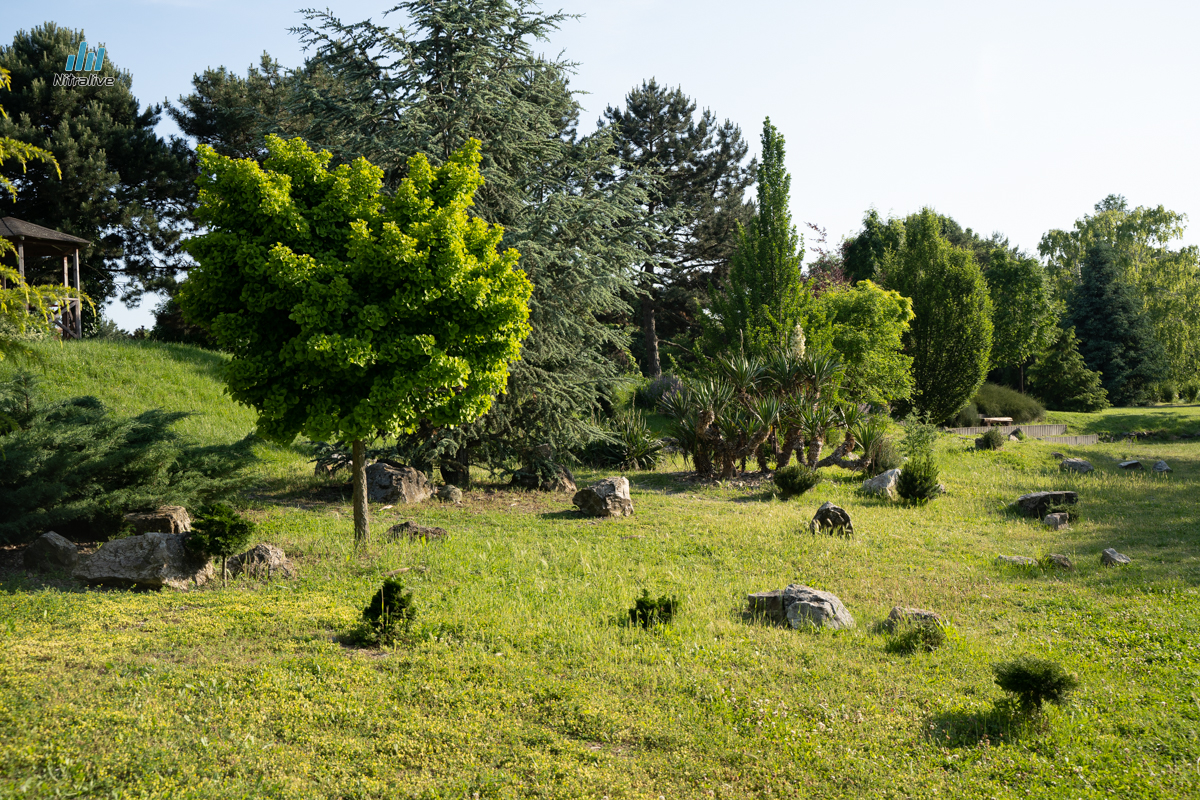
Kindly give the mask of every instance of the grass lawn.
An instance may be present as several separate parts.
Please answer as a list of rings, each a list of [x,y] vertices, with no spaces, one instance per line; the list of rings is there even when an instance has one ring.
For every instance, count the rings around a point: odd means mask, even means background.
[[[277,448],[250,479],[241,505],[298,563],[299,578],[268,583],[240,580],[187,593],[78,590],[61,580],[10,572],[0,578],[0,797],[341,798],[427,797],[664,798],[855,797],[1196,797],[1200,783],[1200,441],[1117,443],[1074,448],[1025,440],[995,452],[974,451],[970,440],[946,435],[937,444],[947,495],[919,508],[860,496],[857,477],[832,467],[815,490],[786,503],[753,486],[697,486],[682,479],[679,462],[658,473],[630,473],[636,516],[620,520],[587,521],[570,510],[570,498],[481,486],[467,493],[462,507],[372,508],[375,533],[404,518],[448,528],[452,536],[442,544],[376,542],[356,553],[349,505],[335,486],[311,477],[301,449]],[[253,426],[253,416],[223,398],[213,376],[217,356],[162,345],[83,343],[52,356],[77,367],[45,375],[52,394],[94,393],[126,414],[151,405],[197,410],[188,435],[239,438]],[[1030,724],[1014,724],[995,712],[991,663],[1022,654],[1052,658],[1080,676],[1070,702]],[[742,620],[746,593],[802,582],[838,594],[859,623],[852,631],[813,634]],[[419,609],[411,629],[392,648],[363,650],[341,644],[386,572],[401,568]],[[951,639],[935,653],[891,654],[876,627],[894,604],[929,608],[950,618]],[[1060,532],[1012,515],[1005,506],[1022,493],[1052,487],[1078,490],[1080,519]],[[1121,414],[1165,414],[1168,421],[1135,427],[1200,428],[1196,406],[1069,415],[1072,434],[1125,425]],[[641,589],[680,597],[683,608],[673,625],[650,632],[622,624]],[[856,533],[849,539],[810,535],[806,523],[825,499],[849,510]],[[997,567],[996,554],[1036,555],[1067,553],[1078,567],[1071,573]],[[1167,459],[1174,471],[1167,477],[1118,471],[1117,459]],[[1052,450],[1092,460],[1097,472],[1086,476],[1059,473]],[[1110,546],[1133,558],[1127,568],[1102,569],[1098,554]]]

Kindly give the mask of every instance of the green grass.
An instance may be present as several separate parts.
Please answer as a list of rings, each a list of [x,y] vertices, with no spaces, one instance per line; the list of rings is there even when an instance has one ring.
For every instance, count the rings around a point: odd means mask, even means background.
[[[65,583],[12,576],[0,585],[0,797],[560,797],[1186,797],[1200,794],[1200,557],[1200,441],[1066,447],[1026,440],[989,453],[945,435],[936,446],[948,494],[918,508],[860,496],[854,476],[833,468],[813,491],[785,504],[763,489],[693,485],[665,472],[631,474],[636,516],[611,522],[579,519],[564,496],[471,490],[461,507],[373,508],[375,532],[408,517],[452,532],[444,544],[376,543],[355,553],[349,505],[256,496],[245,503],[263,535],[295,557],[301,576],[269,584],[241,581],[182,594],[68,590]],[[997,713],[991,664],[1023,654],[1056,660],[1081,678],[1070,702],[1029,723]],[[836,592],[859,622],[852,631],[817,634],[743,621],[744,595],[794,581]],[[386,572],[403,567],[419,611],[410,632],[388,650],[363,650],[341,645]],[[893,604],[928,608],[946,617],[951,638],[933,653],[891,654],[876,627]],[[1080,520],[1055,533],[1005,510],[1017,495],[1046,487],[1080,491]],[[674,623],[651,631],[622,623],[642,588],[683,601]],[[994,555],[1067,553],[1078,565],[1073,574],[997,568]],[[855,537],[812,537],[806,523],[825,499],[849,510]],[[1166,478],[1118,471],[1117,458],[1166,458],[1175,471]],[[1086,476],[1059,473],[1052,449],[1092,460],[1097,472]],[[1112,546],[1135,560],[1120,571],[1101,568],[1098,554]]]
[[[1053,411],[1047,412],[1046,423],[1068,423],[1070,434],[1108,434],[1117,435],[1134,431],[1162,431],[1169,435],[1192,435],[1200,432],[1200,404],[1163,404],[1154,406],[1131,408],[1112,408],[1096,413],[1063,412]]]

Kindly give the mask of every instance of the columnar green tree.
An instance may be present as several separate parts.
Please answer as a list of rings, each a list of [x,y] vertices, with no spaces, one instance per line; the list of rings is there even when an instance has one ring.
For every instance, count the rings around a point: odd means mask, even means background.
[[[1051,288],[1043,266],[1035,259],[1006,247],[996,247],[992,252],[984,274],[993,306],[992,317],[994,328],[991,362],[992,369],[1014,366],[1020,367],[1022,376],[1024,364],[1047,347],[1055,335],[1056,309],[1052,299]]]
[[[913,386],[912,405],[918,413],[937,423],[949,418],[969,400],[986,379],[992,343],[992,307],[982,273],[971,252],[952,245],[942,236],[939,218],[932,210],[926,209],[906,219],[903,248],[886,254],[883,264],[886,285],[912,300],[914,317],[906,335],[906,353],[913,358]]]
[[[340,438],[353,441],[355,534],[358,542],[368,538],[364,443],[379,433],[399,435],[423,425],[457,426],[480,418],[506,386],[510,363],[517,359],[528,328],[530,282],[517,268],[518,252],[500,249],[503,230],[467,213],[481,182],[479,142],[469,141],[435,170],[420,153],[409,158],[408,174],[391,197],[381,195],[383,171],[362,159],[330,169],[331,154],[313,152],[299,138],[286,142],[271,135],[264,164],[221,156],[208,146],[200,145],[200,220],[208,230],[187,244],[198,263],[179,296],[186,316],[207,327],[233,358],[224,375],[233,398],[259,411],[258,432],[268,439],[288,443],[298,434],[321,440]]]

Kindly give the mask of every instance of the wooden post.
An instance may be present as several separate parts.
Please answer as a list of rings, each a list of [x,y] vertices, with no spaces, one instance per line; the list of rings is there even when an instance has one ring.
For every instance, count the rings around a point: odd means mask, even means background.
[[[365,442],[360,439],[354,439],[352,445],[353,496],[352,498],[355,540],[356,547],[364,545],[369,541],[369,525],[365,468]]]
[[[80,266],[79,251],[77,247],[74,254],[75,280],[75,285],[76,295],[74,299],[76,338],[81,340],[82,336],[81,301]]]
[[[70,304],[68,300],[60,304],[60,313],[62,336],[64,340],[71,337],[67,327],[70,317]],[[70,285],[69,276],[68,255],[63,255],[63,288],[68,290],[65,294],[69,294]]]
[[[17,241],[18,261],[19,274],[23,283],[25,275],[25,265],[24,254],[23,237],[18,237]],[[29,309],[28,303],[25,303],[25,312],[28,313]]]

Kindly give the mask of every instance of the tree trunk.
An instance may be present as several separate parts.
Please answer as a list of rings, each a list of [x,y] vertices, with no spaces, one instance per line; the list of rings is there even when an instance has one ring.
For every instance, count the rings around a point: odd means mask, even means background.
[[[646,353],[645,360],[645,368],[648,377],[655,378],[661,376],[661,369],[658,340],[656,332],[655,309],[655,303],[652,293],[653,289],[652,285],[641,299],[642,327]]]
[[[360,439],[355,439],[352,444],[353,496],[353,509],[355,544],[364,545],[369,539],[369,521],[368,516],[365,454],[365,443]]]

